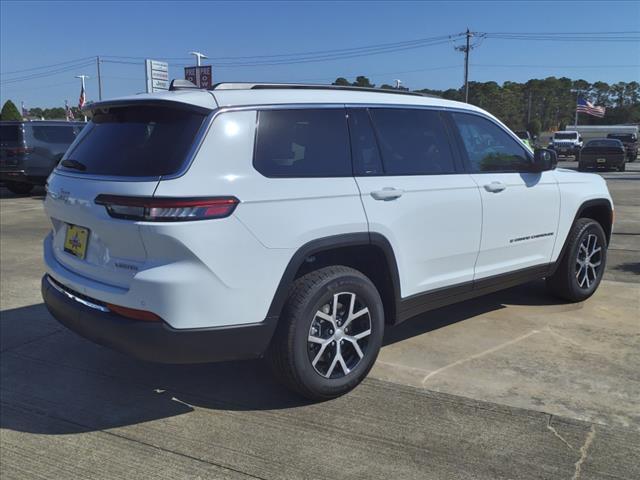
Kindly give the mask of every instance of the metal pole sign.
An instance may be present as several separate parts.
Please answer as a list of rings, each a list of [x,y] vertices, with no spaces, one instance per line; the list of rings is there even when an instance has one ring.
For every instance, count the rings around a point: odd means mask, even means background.
[[[150,93],[162,91],[167,91],[169,88],[169,84],[168,63],[147,59],[146,58],[145,63],[146,91]]]
[[[212,88],[212,67],[209,65],[205,66],[185,67],[185,79],[191,82],[199,88],[208,89]]]

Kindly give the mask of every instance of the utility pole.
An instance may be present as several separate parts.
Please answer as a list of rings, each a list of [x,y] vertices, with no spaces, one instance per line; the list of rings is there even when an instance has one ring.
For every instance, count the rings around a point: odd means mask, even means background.
[[[188,53],[196,57],[197,65],[198,67],[201,66],[201,59],[205,58],[204,59],[208,58],[206,55],[200,52],[194,51]]]
[[[465,103],[468,103],[469,92],[468,83],[468,73],[469,57],[470,43],[471,33],[467,27],[466,33],[466,37],[465,58]]]
[[[79,97],[83,100],[79,103],[80,108],[83,106],[86,100],[86,97],[85,80],[90,77],[87,75],[81,74],[83,75],[78,75],[74,77],[77,78],[81,79],[81,97]],[[87,117],[85,114],[84,116],[84,120],[86,123],[87,119]]]
[[[531,112],[532,96],[532,92],[533,91],[529,90],[528,95],[528,100],[527,119],[527,127],[526,125],[527,129],[529,125],[531,120]]]
[[[98,55],[96,58],[98,86],[98,91],[99,99],[101,102],[102,98],[102,84],[101,77],[100,58]]]
[[[471,33],[468,27],[465,34],[466,38],[466,46],[459,46],[455,47],[456,50],[461,51],[465,53],[465,69],[464,73],[465,95],[465,102],[468,103],[469,93],[468,77],[469,61],[469,52],[472,47],[470,44],[470,40],[474,35],[472,31]]]

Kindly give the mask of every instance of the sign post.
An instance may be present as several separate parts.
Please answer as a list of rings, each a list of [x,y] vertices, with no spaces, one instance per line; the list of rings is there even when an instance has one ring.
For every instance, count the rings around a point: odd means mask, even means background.
[[[212,88],[212,69],[211,65],[202,66],[185,67],[185,79],[191,82],[199,88],[208,89]]]
[[[168,63],[147,59],[146,58],[145,63],[146,93],[151,93],[163,91],[167,91],[169,88],[169,84]]]

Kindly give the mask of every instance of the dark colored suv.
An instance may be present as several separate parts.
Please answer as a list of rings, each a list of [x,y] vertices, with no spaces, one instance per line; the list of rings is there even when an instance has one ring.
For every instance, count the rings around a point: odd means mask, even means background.
[[[607,135],[607,138],[620,140],[624,145],[628,161],[632,162],[636,160],[638,155],[638,139],[636,134],[632,133],[612,133]]]
[[[67,149],[86,124],[82,122],[50,121],[35,121],[33,122],[0,122],[0,179],[11,192],[18,194],[29,194],[35,185],[44,185],[47,177],[60,160]]]

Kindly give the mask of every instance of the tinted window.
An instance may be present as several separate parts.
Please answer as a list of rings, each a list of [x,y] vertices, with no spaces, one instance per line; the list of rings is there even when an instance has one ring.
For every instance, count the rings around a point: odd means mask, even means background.
[[[268,177],[332,177],[352,175],[347,124],[344,109],[293,109],[289,110],[267,110],[259,112],[258,130],[255,149],[254,166],[259,172]]]
[[[354,170],[357,175],[383,175],[383,171],[378,146],[371,125],[367,109],[353,109],[348,111],[349,125],[349,129],[351,136],[351,142],[352,156],[354,164]]]
[[[452,116],[457,126],[465,148],[472,172],[510,172],[527,171],[531,163],[528,155],[518,142],[499,126],[489,120],[476,115],[453,113]]]
[[[390,109],[383,108],[369,110],[376,131],[381,152],[384,171],[386,175],[418,175],[455,173],[455,168],[446,132],[438,111],[417,109]]]
[[[622,142],[620,140],[610,139],[612,140],[599,139],[597,140],[593,140],[589,141],[586,145],[586,147],[618,147],[622,148],[623,146]]]
[[[0,144],[4,146],[9,145],[15,145],[21,141],[20,128],[18,125],[0,125]]]
[[[74,126],[40,126],[32,125],[31,127],[34,138],[43,142],[59,144],[71,144],[75,138],[77,130]]]
[[[104,113],[96,112],[91,121],[82,130],[77,142],[67,154],[66,159],[74,160],[85,166],[86,170],[70,169],[75,172],[101,175],[122,176],[156,176],[173,174],[178,171],[185,161],[188,153],[205,118],[205,114],[186,110],[161,107],[142,106],[114,108]]]

